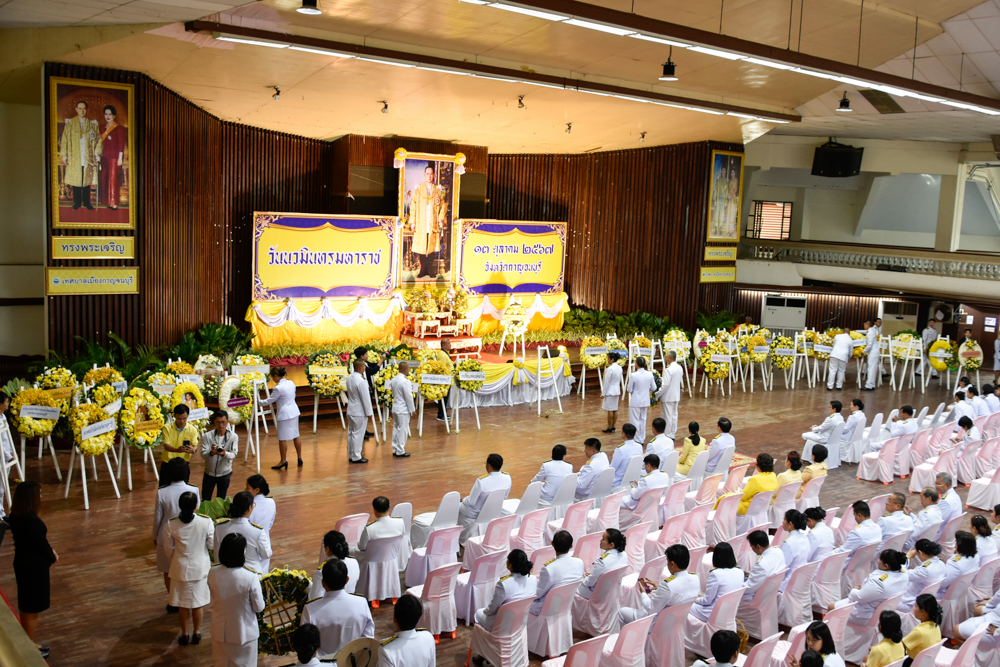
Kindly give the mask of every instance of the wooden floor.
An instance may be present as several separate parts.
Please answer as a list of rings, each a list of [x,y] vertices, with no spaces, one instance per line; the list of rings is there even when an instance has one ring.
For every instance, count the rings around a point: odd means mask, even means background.
[[[411,459],[392,459],[390,447],[369,441],[363,454],[371,460],[368,465],[347,465],[346,434],[338,419],[322,421],[316,434],[303,422],[303,467],[274,473],[268,467],[279,460],[274,429],[264,438],[262,468],[277,503],[277,518],[271,536],[274,552],[272,566],[314,570],[321,537],[342,515],[370,511],[371,498],[386,494],[392,502],[412,501],[415,513],[434,510],[443,493],[455,489],[466,495],[477,475],[483,474],[486,455],[500,453],[513,480],[513,495],[519,495],[556,443],[567,445],[574,468],[585,462],[582,443],[586,437],[600,437],[606,421],[597,392],[589,392],[583,400],[574,393],[563,399],[563,415],[552,400],[544,403],[540,419],[534,406],[481,409],[482,430],[475,430],[471,412],[463,413],[463,432],[446,435],[444,424],[430,419],[422,439],[410,439]],[[48,525],[50,541],[62,558],[52,569],[52,608],[41,616],[38,641],[52,646],[50,664],[64,666],[211,665],[211,644],[207,629],[208,611],[201,646],[177,646],[177,616],[165,614],[166,597],[161,575],[156,571],[151,526],[156,485],[150,467],[133,463],[136,488],[116,500],[105,471],[91,487],[91,509],[85,512],[78,478],[65,501],[50,459],[30,458],[26,477],[43,481],[43,518]],[[830,392],[824,388],[785,390],[779,377],[773,393],[736,391],[733,396],[683,398],[679,410],[682,430],[691,419],[701,423],[703,434],[712,437],[716,420],[723,415],[732,419],[738,451],[751,456],[766,450],[782,462],[788,449],[801,450],[801,433],[826,416],[828,401],[836,398],[847,404],[860,394],[869,417],[906,403],[933,408],[949,394],[935,383],[923,397],[918,390],[859,392],[854,388]],[[906,491],[909,479],[885,486],[855,480],[856,466],[846,465],[832,472],[821,496],[823,506],[846,506],[855,500],[895,490]],[[470,632],[460,624],[458,639],[440,642],[438,665],[462,665],[466,659]],[[12,571],[13,544],[9,535],[0,549],[0,588],[14,604],[17,590]],[[392,607],[387,605],[375,612],[377,638],[392,635]],[[253,460],[244,465],[241,451],[235,470],[233,490],[241,490],[242,480],[256,471]],[[261,657],[260,665],[284,665],[295,661],[290,657]],[[194,461],[191,481],[200,487],[203,463]],[[920,509],[916,497],[909,497],[910,509]],[[65,473],[69,455],[59,455]]]

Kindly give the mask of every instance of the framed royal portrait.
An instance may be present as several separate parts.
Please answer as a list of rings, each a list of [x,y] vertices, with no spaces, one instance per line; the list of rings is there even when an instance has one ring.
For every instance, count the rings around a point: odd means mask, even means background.
[[[400,147],[394,154],[394,164],[399,170],[399,217],[402,227],[399,269],[399,285],[412,287],[445,288],[453,283],[453,254],[456,250],[458,209],[460,189],[460,177],[464,170],[465,156],[461,153],[450,155],[411,153]]]
[[[135,229],[136,212],[135,144],[134,137],[135,98],[133,85],[50,76],[48,101],[50,189],[53,228]]]
[[[744,154],[730,151],[712,151],[707,230],[707,241],[738,241],[740,233],[739,222],[741,207]]]

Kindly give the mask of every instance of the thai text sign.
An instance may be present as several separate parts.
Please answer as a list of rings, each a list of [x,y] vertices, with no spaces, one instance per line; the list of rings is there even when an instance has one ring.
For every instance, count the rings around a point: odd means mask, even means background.
[[[476,294],[557,293],[563,292],[566,236],[567,223],[511,222],[488,220],[461,220],[459,253],[460,287]]]
[[[62,267],[47,267],[46,272],[46,295],[81,294],[139,294],[138,267],[123,267],[119,268],[101,267],[74,268]]]
[[[257,212],[254,216],[253,299],[258,300],[319,297],[382,298],[392,295],[396,217],[330,216]]]
[[[73,260],[84,259],[134,259],[134,238],[126,236],[108,237],[79,237],[53,236],[51,240],[52,248],[52,258]]]

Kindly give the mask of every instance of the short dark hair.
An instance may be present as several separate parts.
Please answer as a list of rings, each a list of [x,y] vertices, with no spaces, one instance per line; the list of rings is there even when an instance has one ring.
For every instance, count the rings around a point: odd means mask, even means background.
[[[855,513],[867,518],[871,518],[871,511],[869,505],[864,501],[860,500],[853,503],[851,507]]]
[[[631,439],[636,435],[637,429],[633,424],[629,423],[625,423],[622,427],[622,434],[627,438]]]
[[[567,452],[567,448],[561,444],[556,444],[552,449],[551,456],[553,460],[563,460]]]
[[[959,555],[970,558],[976,556],[977,550],[976,538],[971,532],[965,531],[958,531],[955,535],[956,546],[954,551]]]
[[[639,355],[636,359],[636,363],[637,367],[645,369],[646,367],[646,362],[644,357],[640,356]]]
[[[422,615],[422,603],[419,598],[411,594],[407,593],[399,598],[394,606],[394,618],[401,631],[413,630],[417,625]]]
[[[184,459],[180,457],[174,457],[167,462],[164,468],[165,474],[169,483],[181,481],[187,482],[190,476],[190,470],[188,462]]]
[[[737,564],[736,558],[732,546],[727,542],[721,542],[715,546],[712,559],[712,564],[714,568],[735,568]]]
[[[589,438],[584,441],[585,446],[593,449],[596,451],[601,451],[602,444],[600,440],[596,438]]]
[[[608,540],[617,551],[624,552],[626,545],[626,539],[624,534],[616,528],[609,528],[604,531],[608,536]]]
[[[818,463],[824,462],[828,456],[828,448],[824,445],[817,445],[813,447],[812,453],[812,457],[815,462]]]
[[[837,400],[832,400],[829,405],[838,413],[842,411],[843,405],[841,401]]]
[[[885,610],[881,612],[879,619],[879,630],[884,637],[895,643],[901,643],[903,636],[900,616],[895,611]]]
[[[665,554],[667,561],[673,563],[682,570],[686,570],[690,563],[690,553],[688,549],[685,545],[678,543],[667,547]]]
[[[970,383],[968,376],[962,376],[959,380],[960,385],[969,385]]]
[[[282,378],[286,377],[287,373],[286,369],[282,366],[271,366],[269,374],[273,377],[277,377]]]
[[[809,650],[805,650],[799,660],[800,667],[823,667],[825,659],[824,659],[823,655],[815,651]]]
[[[240,491],[234,495],[229,510],[229,518],[239,518],[244,516],[254,503],[253,496],[250,492],[244,491]]]
[[[564,554],[569,552],[573,547],[574,540],[572,535],[569,531],[563,530],[559,530],[553,537],[551,544],[556,554]]]
[[[374,498],[372,502],[373,509],[377,512],[382,513],[389,511],[390,507],[390,502],[388,498],[384,496],[379,496]]]
[[[824,522],[827,512],[820,507],[813,507],[811,508],[807,508],[804,513],[807,519],[810,519],[819,522]]]
[[[754,530],[748,534],[747,539],[751,546],[758,547],[767,548],[770,543],[767,533],[762,530]]]
[[[294,632],[292,636],[292,644],[297,656],[299,663],[304,664],[309,663],[321,646],[321,637],[319,629],[314,624],[302,623]]]
[[[942,548],[938,543],[926,538],[918,539],[914,547],[916,550],[924,553],[932,557],[940,555]]]
[[[717,664],[728,663],[732,660],[733,656],[739,652],[741,641],[739,636],[736,632],[729,630],[718,630],[712,636],[710,642],[710,648],[713,656]]]
[[[492,453],[487,456],[486,464],[490,466],[494,471],[501,471],[503,464],[503,458],[500,454]]]
[[[966,396],[967,396],[967,392],[959,390],[955,392],[955,398],[958,400],[965,400]]]
[[[802,462],[800,454],[796,451],[792,450],[794,451],[789,452],[786,458],[789,463],[790,470],[797,471],[802,468]]]
[[[967,431],[973,427],[974,423],[972,419],[968,415],[964,415],[958,420],[958,425],[962,428],[966,429]]]
[[[323,545],[330,551],[332,556],[342,560],[349,557],[349,547],[345,537],[340,531],[332,530],[326,533],[323,538]]]
[[[930,487],[926,487],[921,491],[921,495],[929,499],[933,503],[938,503],[940,496],[936,489],[932,486]]]
[[[796,509],[790,509],[785,512],[784,519],[792,524],[795,530],[805,530],[807,527],[806,518],[805,514],[801,513]]]
[[[173,415],[178,416],[190,413],[190,410],[186,404],[180,403],[172,411]]]
[[[348,572],[346,564],[341,560],[337,558],[331,558],[324,563],[322,570],[322,580],[327,589],[332,591],[343,590],[346,586],[348,579]]]
[[[861,399],[857,398],[853,399],[852,400],[852,405],[857,406],[860,410],[864,410],[864,403]]]
[[[228,420],[228,414],[225,410],[218,409],[213,411],[210,417],[210,423],[214,424],[219,417],[224,417]]]
[[[819,652],[824,655],[828,655],[832,653],[836,653],[836,647],[829,628],[823,621],[814,621],[808,627],[806,631],[821,641],[821,648]]]
[[[661,417],[657,417],[652,420],[652,427],[655,433],[661,434],[665,431],[666,425],[665,420]]]
[[[718,420],[717,424],[720,429],[725,433],[729,433],[732,427],[732,422],[727,418],[723,417]]]
[[[116,108],[112,105],[105,105],[103,109],[104,112],[111,111],[112,115],[117,116],[117,112]]]
[[[245,566],[245,560],[246,538],[242,535],[238,533],[229,533],[223,539],[220,544],[218,558],[220,563],[228,568],[239,568]]]
[[[354,355],[356,359],[360,359],[360,357],[367,353],[368,349],[363,346],[358,346],[354,351]]]
[[[648,454],[643,458],[643,463],[651,466],[658,469],[660,465],[660,459],[658,455],[654,454]]]
[[[994,392],[995,391],[995,387],[993,385],[989,384],[985,384],[982,389],[982,394],[989,394]],[[2,402],[2,399],[0,399],[0,402]]]
[[[756,464],[761,473],[773,472],[774,468],[774,459],[770,454],[762,452],[763,453],[758,454],[756,460]]]
[[[913,406],[905,405],[900,409],[900,413],[913,417],[914,412]]]

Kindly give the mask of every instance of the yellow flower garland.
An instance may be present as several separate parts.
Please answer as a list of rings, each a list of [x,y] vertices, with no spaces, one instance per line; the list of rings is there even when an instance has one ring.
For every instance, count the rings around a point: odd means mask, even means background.
[[[235,365],[264,365],[267,363],[262,356],[255,354],[249,353],[238,356],[233,363]]]
[[[123,399],[123,405],[118,414],[119,427],[123,436],[128,444],[140,449],[148,449],[156,446],[161,440],[164,419],[160,401],[153,393],[138,387],[133,387]],[[139,407],[145,407],[146,413],[145,421],[158,421],[159,425],[155,429],[136,432],[135,427]]]
[[[637,336],[632,340],[632,344],[639,348],[643,348],[652,349],[652,342],[649,338],[642,336]],[[648,369],[650,366],[650,356],[641,355],[645,360]]]
[[[86,372],[83,379],[83,384],[92,385],[124,381],[124,378],[118,370],[110,367],[101,367],[103,368],[92,369]]]
[[[96,456],[103,454],[112,448],[115,440],[116,432],[113,430],[103,434],[82,440],[82,432],[85,427],[111,418],[102,407],[91,403],[79,405],[72,410],[69,419],[74,435],[74,440],[82,454]]]
[[[459,387],[465,391],[476,392],[483,386],[484,382],[476,380],[460,380],[459,373],[463,371],[468,372],[483,372],[483,365],[477,360],[469,358],[461,361],[456,365],[455,374],[455,379]]]
[[[817,332],[813,330],[805,330],[802,337],[799,338],[800,343],[797,348],[796,352],[801,353],[804,351],[808,358],[816,356],[815,352],[813,347],[808,347],[804,346],[804,343],[813,343],[815,346],[818,336]]]
[[[317,353],[311,357],[306,367],[307,378],[311,387],[322,398],[332,398],[340,394],[344,388],[341,377],[334,374],[312,373],[310,369],[314,366],[322,368],[337,368],[342,366],[339,357],[330,351]]]
[[[665,352],[671,349],[676,353],[676,361],[680,363],[686,361],[689,355],[689,350],[685,348],[670,348],[665,344],[669,342],[684,342],[688,341],[687,335],[683,330],[675,329],[666,333],[663,339]]]
[[[57,420],[39,419],[19,415],[22,406],[26,405],[48,407],[57,407],[57,403],[49,394],[42,390],[29,387],[25,387],[18,391],[11,400],[10,413],[15,422],[18,432],[26,439],[45,437],[51,434]]]
[[[770,346],[772,363],[773,367],[779,370],[786,370],[792,367],[794,360],[794,356],[778,355],[774,352],[779,348],[792,350],[794,347],[794,342],[792,338],[785,336],[777,336],[772,341]]]
[[[172,373],[177,375],[188,374],[194,374],[195,368],[189,363],[182,360],[177,360],[167,365],[167,370]]]
[[[58,366],[46,369],[42,374],[37,376],[35,381],[43,389],[66,388],[73,388],[75,395],[79,390],[75,375],[67,368]],[[72,398],[65,398],[63,399],[53,399],[60,408],[62,418],[67,416],[72,406]]]
[[[179,405],[184,402],[185,394],[189,393],[193,394],[195,399],[197,408],[204,408],[205,404],[203,396],[199,388],[193,382],[182,382],[175,387],[171,397],[171,404],[170,408],[171,412]],[[199,432],[206,429],[208,425],[208,419],[200,419],[196,420],[189,420]]]
[[[118,400],[119,396],[118,392],[110,384],[104,384],[96,387],[90,393],[90,398],[91,402],[103,408]]]
[[[399,374],[397,365],[391,364],[387,364],[374,375],[373,380],[380,404],[389,407],[391,412],[393,401],[392,391],[388,384],[392,379]]]
[[[605,347],[605,341],[598,337],[594,336],[588,336],[581,342],[580,353],[580,360],[587,368],[592,369],[602,368],[607,365],[608,359],[607,354],[589,355],[585,353],[586,348]]]
[[[813,356],[820,360],[826,360],[830,358],[830,352],[821,352],[816,350],[815,346],[825,345],[826,346],[832,346],[833,342],[833,339],[831,335],[827,333],[823,333],[817,335],[814,341]]]
[[[715,362],[711,361],[712,354],[729,355],[729,350],[723,341],[718,341],[711,343],[703,350],[702,361],[703,370],[711,380],[719,380],[728,377],[730,370],[730,362]]]
[[[974,341],[963,341],[959,348],[959,357],[962,367],[966,371],[976,371],[980,369],[982,365],[983,355],[982,349],[978,343]],[[963,352],[969,352],[972,351],[979,352],[978,356],[965,357],[961,356]]]
[[[628,363],[628,349],[625,344],[621,342],[619,338],[613,338],[608,340],[606,345],[609,349],[609,352],[614,351],[618,351],[625,354],[620,354],[617,363],[623,367]]]
[[[422,362],[416,370],[416,374],[418,383],[424,374],[445,375],[450,375],[449,368],[441,361],[434,360]],[[431,385],[421,383],[419,389],[424,398],[431,401],[438,401],[444,399],[447,395],[450,385]]]
[[[176,385],[177,379],[174,375],[163,372],[157,372],[149,375],[145,380],[150,386],[161,385]],[[162,395],[157,395],[164,410],[170,409],[171,395],[166,394]]]
[[[752,351],[754,347],[766,345],[766,339],[759,332],[749,336],[741,336],[738,341],[740,353],[740,360],[742,364],[751,363],[763,363],[767,357],[767,353],[757,353]]]
[[[909,348],[901,349],[897,347],[893,347],[893,355],[896,359],[903,360],[909,359],[912,360],[920,358],[916,351]],[[894,341],[906,343],[911,343],[920,339],[912,334],[906,333],[901,333],[892,338]]]
[[[936,357],[929,354],[929,360],[932,367],[938,371],[947,371],[949,366],[950,357]],[[937,340],[930,346],[929,353],[934,353],[943,350],[947,351],[951,356],[952,350],[951,342],[943,340]]]
[[[864,340],[866,337],[863,332],[857,331],[852,330],[850,334],[852,340]],[[852,357],[855,358],[863,358],[864,347],[859,346],[853,348]]]

